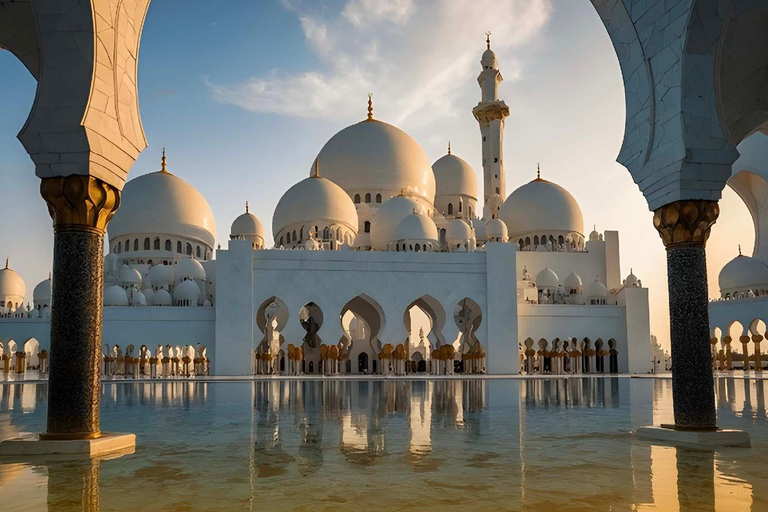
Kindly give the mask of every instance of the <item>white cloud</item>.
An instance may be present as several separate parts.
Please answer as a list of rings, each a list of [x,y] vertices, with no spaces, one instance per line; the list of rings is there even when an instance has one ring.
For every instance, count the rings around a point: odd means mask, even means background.
[[[286,73],[276,70],[264,76],[247,78],[240,83],[228,85],[209,83],[214,99],[220,103],[235,105],[257,113],[270,113],[307,118],[362,118],[365,112],[366,94],[372,90],[377,116],[397,124],[407,119],[418,119],[418,113],[428,108],[430,122],[440,117],[454,115],[452,105],[462,90],[476,86],[473,79],[479,71],[479,58],[484,48],[484,31],[492,30],[492,45],[499,58],[502,74],[507,81],[518,79],[522,72],[518,60],[513,57],[517,50],[538,34],[551,16],[551,0],[478,0],[472,1],[436,0],[420,2],[417,9],[411,0],[349,0],[340,12],[318,15],[283,0],[283,5],[296,14],[303,31],[306,45],[319,59],[317,69],[298,73]]]

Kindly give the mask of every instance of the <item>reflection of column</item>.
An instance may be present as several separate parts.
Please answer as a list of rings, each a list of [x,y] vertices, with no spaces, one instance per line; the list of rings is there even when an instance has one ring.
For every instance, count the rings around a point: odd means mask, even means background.
[[[54,227],[53,294],[52,301],[55,305],[51,313],[51,350],[52,358],[49,378],[47,432],[42,436],[47,439],[85,439],[99,437],[100,373],[102,332],[103,239],[108,221],[116,211],[120,202],[120,192],[114,187],[94,177],[74,175],[66,177],[46,178],[42,180],[41,193],[47,203],[54,222]]]
[[[54,463],[47,465],[48,479],[48,488],[47,503],[49,512],[68,512],[74,510],[81,510],[85,512],[99,512],[99,460],[89,460],[81,462]]]
[[[719,209],[717,201],[691,200],[679,200],[661,207],[654,211],[654,225],[659,232],[667,251],[668,278],[672,356],[673,399],[675,426],[686,428],[716,428],[716,413],[713,389],[714,384],[709,343],[708,296],[705,245],[711,227],[717,219]]]
[[[702,512],[715,511],[714,459],[714,452],[696,451],[677,447],[677,483],[679,506],[680,512]]]
[[[755,371],[762,371],[762,363],[760,347],[760,343],[764,336],[758,334],[752,336],[752,340],[755,346],[754,351]]]

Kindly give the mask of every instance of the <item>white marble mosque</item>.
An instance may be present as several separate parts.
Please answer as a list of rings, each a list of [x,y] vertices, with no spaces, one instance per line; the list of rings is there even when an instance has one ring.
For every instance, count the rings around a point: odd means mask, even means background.
[[[401,129],[375,118],[370,96],[367,118],[340,131],[321,148],[305,179],[291,186],[279,200],[272,219],[273,243],[267,241],[262,222],[247,209],[231,223],[228,248],[215,249],[216,221],[205,197],[169,166],[163,153],[160,171],[133,178],[124,188],[121,207],[108,226],[109,243],[104,262],[103,372],[108,376],[160,376],[278,374],[429,374],[604,373],[647,373],[652,371],[648,291],[631,271],[621,278],[618,231],[586,231],[580,204],[563,186],[546,180],[546,170],[529,170],[532,180],[507,196],[502,141],[509,108],[497,93],[502,77],[489,41],[481,59],[481,100],[472,110],[482,133],[483,202],[479,204],[477,171],[447,146],[447,153],[431,165],[421,145]],[[8,264],[0,272],[0,338],[5,369],[45,368],[50,337],[51,279],[36,285],[30,302],[24,281]],[[765,266],[765,280],[754,294],[763,297],[768,289],[768,270]]]

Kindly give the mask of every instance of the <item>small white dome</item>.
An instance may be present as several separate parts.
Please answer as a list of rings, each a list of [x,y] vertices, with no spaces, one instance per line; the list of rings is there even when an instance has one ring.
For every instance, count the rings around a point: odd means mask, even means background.
[[[29,318],[39,318],[40,316],[40,312],[36,309],[32,309],[29,314]]]
[[[24,281],[19,274],[12,269],[8,267],[6,261],[6,266],[4,269],[0,269],[0,300],[8,300],[21,303],[25,297],[26,291],[26,286]]]
[[[436,161],[432,166],[435,178],[436,186],[435,196],[450,195],[465,195],[473,198],[477,198],[477,179],[475,170],[466,161],[455,155],[449,153]]]
[[[722,269],[719,274],[719,284],[720,290],[723,295],[730,293],[745,291],[753,289],[768,289],[768,267],[761,261],[754,258],[739,254],[738,256],[727,263]]]
[[[489,48],[483,52],[481,59],[481,64],[484,68],[489,67],[493,69],[497,69],[497,59],[495,53]]]
[[[594,226],[592,231],[590,232],[589,237],[589,241],[599,241],[599,233],[596,229],[596,226]]]
[[[190,258],[183,258],[178,261],[175,266],[174,275],[175,280],[177,283],[185,279],[199,280],[204,281],[206,278],[206,274],[204,268],[200,262],[194,258],[188,257]]]
[[[535,281],[537,288],[542,289],[547,288],[554,289],[558,288],[560,283],[559,278],[555,272],[547,267],[537,274]]]
[[[202,194],[184,180],[166,171],[158,171],[137,177],[126,183],[122,193],[120,208],[109,223],[108,230],[110,241],[125,235],[142,234],[172,235],[199,241],[212,248],[215,244],[216,230],[215,221],[211,208]]]
[[[155,293],[151,288],[147,288],[142,290],[142,294],[144,295],[146,301],[146,305],[149,306],[153,306],[154,304],[154,299]]]
[[[39,283],[34,289],[33,292],[33,302],[42,304],[45,303],[51,304],[50,303],[52,295],[52,282],[50,278],[49,278]]]
[[[572,232],[582,234],[584,230],[582,212],[577,202],[569,192],[557,184],[538,178],[513,191],[504,202],[500,209],[499,216],[506,224],[511,238],[530,233],[548,233],[553,231]]]
[[[603,298],[607,297],[607,289],[605,285],[599,281],[597,276],[594,281],[587,286],[585,294],[587,298]]]
[[[232,223],[230,233],[230,238],[247,237],[253,237],[260,238],[262,247],[264,245],[265,235],[263,226],[260,220],[254,215],[249,212],[247,204],[246,205],[246,212],[237,217]]]
[[[172,298],[170,294],[167,290],[163,289],[159,289],[154,296],[154,306],[172,306]]]
[[[446,240],[455,240],[460,241],[473,239],[474,235],[469,224],[463,220],[459,219],[453,219],[448,224],[446,231]]]
[[[478,241],[485,241],[487,238],[487,230],[485,222],[481,219],[477,218],[473,218],[471,222],[475,232],[475,236]]]
[[[272,224],[272,229],[276,246],[283,230],[295,225],[297,231],[302,224],[313,225],[317,223],[332,224],[341,224],[351,230],[356,234],[358,229],[358,220],[357,211],[351,198],[340,186],[322,176],[312,176],[301,181],[290,188],[280,199],[275,209]]]
[[[630,273],[626,278],[623,283],[624,287],[637,287],[638,285],[638,278],[636,277],[631,269]],[[768,267],[765,268],[768,270]]]
[[[183,281],[175,286],[174,289],[173,296],[174,302],[183,301],[189,301],[189,304],[193,306],[197,306],[200,295],[200,290],[197,284],[193,281]],[[155,298],[157,299],[157,294]]]
[[[432,220],[424,214],[413,213],[401,221],[398,225],[395,231],[395,238],[389,242],[401,240],[408,240],[421,241],[425,240],[437,242],[438,238],[437,228]]]
[[[130,306],[146,306],[147,304],[146,298],[144,294],[140,291],[136,291],[133,295],[130,300]]]
[[[147,274],[152,286],[156,288],[169,287],[173,284],[173,268],[169,265],[158,264],[151,267]]]
[[[104,306],[126,306],[129,304],[127,295],[125,291],[121,286],[117,285],[113,285],[104,290]]]
[[[435,177],[425,152],[418,142],[403,131],[392,125],[372,119],[360,122],[345,128],[333,136],[324,146],[318,154],[321,174],[338,185],[350,195],[372,191],[382,191],[383,197],[390,197],[405,189],[433,204],[435,193]]]
[[[393,240],[397,240],[395,231],[402,220],[417,211],[421,212],[423,210],[419,203],[414,197],[399,195],[388,200],[379,207],[372,221],[371,228],[371,245],[374,250],[386,250],[388,243]]]
[[[487,222],[486,227],[487,237],[488,239],[495,238],[500,238],[503,240],[508,240],[508,230],[506,224],[501,219],[497,218],[493,218]]]
[[[564,286],[565,290],[580,289],[582,286],[582,281],[580,277],[573,272],[565,279]]]
[[[134,286],[139,287],[143,280],[143,278],[140,272],[134,268],[131,268],[126,265],[124,265],[120,273],[120,281],[123,286]]]

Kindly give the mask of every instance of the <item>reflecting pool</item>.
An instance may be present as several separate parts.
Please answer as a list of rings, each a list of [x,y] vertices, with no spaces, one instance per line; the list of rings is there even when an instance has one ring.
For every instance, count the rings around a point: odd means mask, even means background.
[[[78,510],[161,511],[245,510],[356,511],[428,510],[635,511],[768,511],[768,431],[765,394],[767,381],[719,378],[716,387],[720,426],[748,430],[752,437],[752,449],[733,448],[710,452],[633,442],[631,428],[672,421],[671,383],[670,379],[598,378],[499,380],[458,380],[183,382],[104,383],[102,401],[102,429],[137,433],[137,451],[109,461],[0,460],[0,511]],[[0,384],[0,439],[45,430],[46,384]]]

